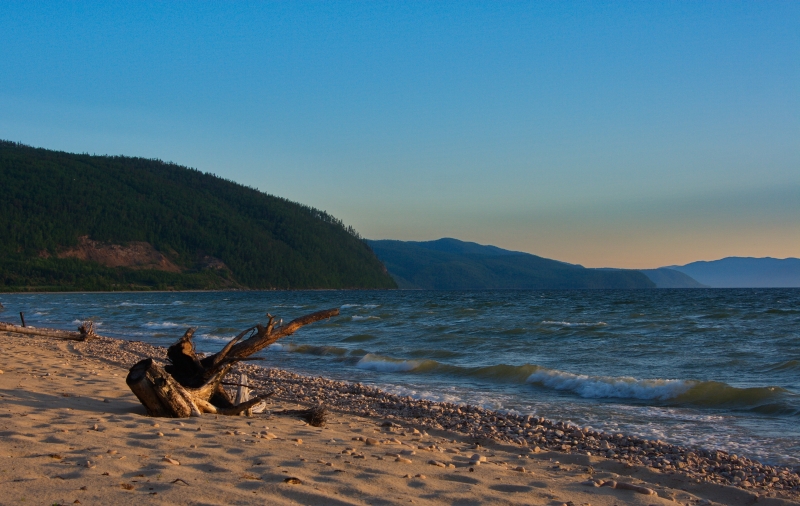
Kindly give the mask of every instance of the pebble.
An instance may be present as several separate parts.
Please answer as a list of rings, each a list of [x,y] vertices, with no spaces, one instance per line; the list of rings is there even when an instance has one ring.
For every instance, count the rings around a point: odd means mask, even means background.
[[[394,460],[397,462],[408,464],[410,464],[413,462],[409,459],[407,459],[402,457],[398,457]]]
[[[427,463],[434,466],[439,467],[445,468],[446,466],[447,465],[439,461],[433,460],[429,460]]]
[[[377,439],[371,438],[366,438],[365,442],[366,444],[371,446],[380,445],[381,443]]]
[[[303,444],[303,440],[300,438],[295,438],[291,440],[298,444],[298,445]]]
[[[173,465],[180,465],[180,463],[179,461],[166,456],[162,459],[162,460]]]

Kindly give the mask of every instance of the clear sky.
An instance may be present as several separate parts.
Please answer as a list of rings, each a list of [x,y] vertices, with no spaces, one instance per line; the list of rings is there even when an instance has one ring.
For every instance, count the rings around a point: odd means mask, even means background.
[[[372,239],[430,240],[446,236],[514,249],[589,266],[652,267],[732,256],[800,257],[800,2],[400,2],[146,2],[99,2],[0,2],[0,138],[65,151],[133,155],[174,161],[328,211]]]

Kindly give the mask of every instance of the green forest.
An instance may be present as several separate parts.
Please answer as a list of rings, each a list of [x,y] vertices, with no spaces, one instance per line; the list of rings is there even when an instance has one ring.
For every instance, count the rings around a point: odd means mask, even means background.
[[[354,230],[323,211],[276,197],[207,173],[158,160],[130,157],[74,154],[31,147],[0,140],[0,185],[4,194],[0,202],[0,291],[46,290],[102,290],[237,289],[392,288],[396,285],[367,243]],[[107,266],[74,258],[59,258],[59,254],[78,245],[83,236],[103,244],[124,245],[134,241],[148,243],[181,269],[177,272]],[[208,257],[224,263],[209,267]]]

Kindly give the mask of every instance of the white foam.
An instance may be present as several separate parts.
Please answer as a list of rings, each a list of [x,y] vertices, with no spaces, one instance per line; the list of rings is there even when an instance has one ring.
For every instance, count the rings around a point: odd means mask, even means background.
[[[148,322],[144,324],[145,327],[157,329],[183,327],[184,325],[179,324],[166,321],[168,322]]]
[[[354,315],[351,317],[353,321],[365,320],[376,319],[380,319],[379,317],[375,316],[364,316]]]
[[[355,307],[360,307],[360,305],[358,304],[344,304],[340,306],[341,309],[345,309]]]
[[[571,326],[605,326],[608,324],[604,322],[578,322],[556,321],[542,321],[541,324],[546,325]]]
[[[355,367],[362,369],[380,372],[405,372],[413,370],[420,366],[422,362],[414,360],[394,360],[372,354],[367,354],[359,360]]]
[[[228,336],[229,337],[202,333],[197,336],[198,338],[211,340],[218,341],[230,341],[232,337]]]
[[[392,385],[379,385],[380,388],[385,391],[402,397],[408,396],[420,400],[420,399],[438,402],[446,402],[456,404],[465,404],[459,395],[442,392],[435,392],[424,389],[418,389],[410,386]]]
[[[585,398],[623,398],[647,400],[654,399],[664,400],[674,398],[686,392],[692,387],[692,383],[683,380],[667,379],[647,379],[641,380],[630,377],[596,377],[585,375],[580,375],[554,370],[540,370],[530,375],[526,381],[530,383],[537,383],[556,390],[571,391]]]
[[[273,343],[267,347],[267,350],[276,351],[287,352],[291,352],[297,349],[298,345],[291,343]]]
[[[80,320],[77,319],[72,321],[72,323],[76,325],[81,325],[87,320]],[[99,326],[103,325],[103,322],[96,321],[92,321],[92,322],[95,326]]]

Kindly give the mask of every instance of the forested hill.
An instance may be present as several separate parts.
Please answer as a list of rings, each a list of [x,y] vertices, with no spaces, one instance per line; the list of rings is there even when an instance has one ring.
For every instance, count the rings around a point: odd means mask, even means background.
[[[4,191],[0,203],[0,290],[103,290],[240,288],[263,289],[338,288],[389,288],[397,286],[367,244],[351,229],[324,212],[277,197],[193,169],[149,159],[74,154],[45,150],[0,140],[0,186]]]
[[[384,240],[369,241],[377,255],[384,263],[401,288],[419,289],[468,290],[495,289],[612,289],[656,288],[656,284],[641,272],[629,270],[590,269],[525,253],[510,251],[449,238],[443,238],[435,241],[419,242]]]

